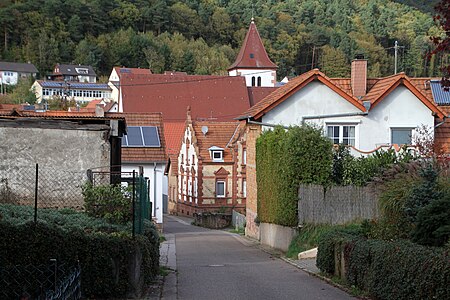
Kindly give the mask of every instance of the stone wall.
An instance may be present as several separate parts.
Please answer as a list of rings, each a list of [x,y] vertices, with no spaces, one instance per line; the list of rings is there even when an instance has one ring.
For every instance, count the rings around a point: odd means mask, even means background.
[[[27,126],[11,127],[11,121],[0,120],[0,127],[0,180],[3,184],[7,183],[7,188],[18,197],[27,204],[30,200],[34,201],[35,175],[35,164],[39,163],[39,206],[52,207],[83,207],[83,198],[81,192],[81,187],[87,180],[86,171],[91,168],[110,165],[109,127],[104,125],[89,125],[89,130],[83,129],[66,129],[46,128],[46,121],[32,122]],[[51,126],[56,126],[53,122]],[[64,123],[60,126],[64,127]]]

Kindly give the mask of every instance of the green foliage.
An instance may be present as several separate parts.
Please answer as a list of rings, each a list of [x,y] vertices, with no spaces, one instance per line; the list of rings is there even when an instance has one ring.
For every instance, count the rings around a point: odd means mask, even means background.
[[[360,157],[356,158],[351,155],[348,148],[344,145],[340,145],[333,150],[333,165],[332,182],[339,185],[365,185],[375,177],[380,175],[387,169],[395,164],[407,163],[415,158],[405,149],[399,153],[392,149],[384,150],[378,150],[373,154],[366,157]]]
[[[345,263],[345,271],[344,278],[348,283],[368,292],[371,297],[378,299],[449,299],[450,291],[448,287],[448,279],[450,275],[450,266],[448,262],[448,253],[443,249],[432,249],[404,241],[393,242],[374,240],[366,240],[360,236],[339,232],[330,233],[321,237],[317,259],[317,265],[324,272],[334,275],[336,266],[341,265],[341,261],[336,262],[335,259],[342,259],[341,252]]]
[[[252,5],[252,1],[210,1],[204,0],[182,1],[154,0],[143,1],[101,0],[43,1],[23,0],[19,1],[7,1],[0,6],[0,25],[2,29],[0,43],[0,55],[3,61],[30,61],[36,65],[42,75],[50,72],[56,62],[73,62],[78,61],[91,62],[99,75],[108,75],[114,65],[149,68],[144,58],[154,43],[163,36],[173,39],[180,34],[185,39],[194,57],[196,72],[215,74],[225,71],[235,57],[229,58],[221,49],[225,44],[236,54],[241,44],[252,15],[256,15],[256,23],[269,55],[279,67],[279,77],[300,74],[315,67],[331,72],[328,76],[341,76],[349,73],[349,64],[356,52],[365,54],[369,61],[369,73],[373,76],[383,76],[392,74],[394,53],[391,49],[394,40],[398,40],[403,50],[400,54],[399,71],[407,71],[409,75],[430,76],[439,74],[438,68],[447,57],[439,55],[431,62],[424,58],[425,53],[433,48],[428,36],[440,36],[440,31],[434,24],[431,16],[411,7],[386,0],[356,1],[331,1],[321,0],[289,1],[272,1],[263,5]],[[180,44],[170,46],[170,52],[186,52],[186,48]],[[399,1],[407,4],[432,9],[433,5],[408,1]],[[199,39],[207,46],[203,51],[193,51]],[[181,71],[182,61],[179,57],[173,61],[174,70]],[[217,57],[212,54],[217,55],[221,68],[209,67],[209,62]],[[228,59],[223,60],[221,54]]]
[[[55,259],[59,262],[70,266],[79,262],[82,270],[82,292],[85,298],[108,298],[125,297],[128,291],[132,288],[129,273],[129,264],[135,255],[142,255],[141,273],[146,285],[158,274],[159,264],[159,237],[154,226],[147,222],[145,234],[132,239],[129,232],[119,231],[120,227],[109,225],[103,221],[103,225],[110,229],[101,228],[101,221],[90,218],[82,213],[76,212],[70,210],[60,211],[45,209],[39,211],[39,221],[36,225],[28,220],[32,217],[32,208],[0,205],[0,236],[9,243],[0,243],[0,265],[5,266],[13,265],[47,264],[50,259]],[[75,224],[78,219],[80,224]],[[47,215],[43,214],[47,210]]]
[[[88,215],[99,218],[103,218],[113,223],[124,224],[131,221],[132,215],[132,204],[129,196],[131,190],[120,185],[100,185],[94,186],[89,183],[85,183],[82,188],[82,192],[84,197],[85,208]]]
[[[292,127],[287,130],[280,127],[265,132],[258,138],[256,147],[257,181],[259,187],[265,187],[258,189],[258,215],[261,222],[273,223],[286,226],[295,226],[297,222],[297,212],[298,190],[300,183],[310,183],[325,184],[330,176],[332,160],[331,141],[323,136],[321,130],[305,125],[301,127]]]

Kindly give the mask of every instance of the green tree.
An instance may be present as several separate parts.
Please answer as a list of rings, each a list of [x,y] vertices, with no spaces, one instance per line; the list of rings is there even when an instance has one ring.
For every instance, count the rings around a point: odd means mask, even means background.
[[[350,77],[350,66],[348,62],[344,53],[340,50],[327,45],[321,48],[321,55],[319,61],[321,71],[325,73],[329,77]]]

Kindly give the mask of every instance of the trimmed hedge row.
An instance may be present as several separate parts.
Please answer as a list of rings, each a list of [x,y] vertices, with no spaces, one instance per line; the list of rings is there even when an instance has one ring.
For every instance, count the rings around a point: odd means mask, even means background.
[[[407,241],[400,241],[392,242],[377,240],[367,240],[362,237],[341,232],[329,232],[320,238],[317,259],[317,265],[321,271],[331,274],[341,275],[348,283],[368,292],[371,296],[377,299],[450,299],[450,254],[448,249],[424,247]]]
[[[153,225],[146,224],[146,234],[132,239],[128,233],[123,231],[107,232],[96,231],[93,227],[81,229],[71,225],[68,229],[60,226],[56,226],[54,222],[39,222],[19,221],[25,218],[18,216],[17,223],[10,216],[0,222],[0,236],[2,240],[7,242],[0,243],[0,266],[21,265],[30,265],[47,264],[49,260],[54,258],[67,265],[73,265],[79,261],[82,272],[81,281],[82,293],[84,297],[110,298],[115,297],[138,296],[142,285],[147,284],[159,273],[159,237]],[[65,220],[61,213],[59,221]],[[52,216],[59,215],[53,211]],[[81,217],[83,214],[76,213]]]

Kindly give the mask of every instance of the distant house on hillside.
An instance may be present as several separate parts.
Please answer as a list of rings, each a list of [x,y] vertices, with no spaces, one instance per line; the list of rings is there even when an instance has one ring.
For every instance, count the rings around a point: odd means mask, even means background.
[[[38,72],[37,68],[33,64],[29,63],[2,62],[0,62],[0,84],[10,85],[14,85],[18,83],[19,79],[24,78],[28,78],[30,77],[35,78]]]
[[[88,83],[96,83],[96,74],[92,67],[93,66],[81,65],[57,64],[54,68],[53,73],[47,76],[49,80],[56,81],[60,81]]]
[[[38,80],[33,83],[32,88],[36,95],[39,104],[42,100],[47,100],[56,97],[71,99],[81,103],[86,103],[96,99],[102,99],[111,100],[111,89],[108,84],[75,82],[53,81],[46,81]]]
[[[149,69],[134,68],[118,67],[114,67],[109,77],[108,84],[112,90],[112,98],[115,102],[119,103],[119,95],[122,75],[127,74],[134,74],[147,75],[152,74],[151,70]]]

